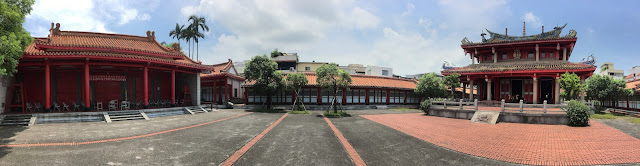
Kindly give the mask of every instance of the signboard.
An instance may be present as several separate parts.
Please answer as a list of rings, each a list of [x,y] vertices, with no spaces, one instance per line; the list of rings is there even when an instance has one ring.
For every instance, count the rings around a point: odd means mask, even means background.
[[[473,116],[471,120],[472,123],[479,123],[492,124],[496,124],[497,121],[500,114],[500,112],[496,111],[476,111]]]
[[[126,81],[126,76],[118,75],[90,75],[90,81]]]

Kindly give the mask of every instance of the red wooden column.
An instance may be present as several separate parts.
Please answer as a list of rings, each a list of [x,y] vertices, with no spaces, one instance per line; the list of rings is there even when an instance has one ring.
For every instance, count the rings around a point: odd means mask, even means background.
[[[293,101],[294,103],[297,97],[296,92],[295,94],[295,90],[290,93],[292,93],[292,97],[291,100],[292,98],[292,103],[290,104],[293,104]]]
[[[322,103],[322,98],[321,89],[319,86],[317,89],[317,105],[321,105]]]
[[[50,100],[51,94],[51,87],[50,82],[51,84],[50,77],[50,67],[49,60],[47,59],[45,59],[45,103],[45,110],[49,110],[51,106],[51,98]]]
[[[403,102],[406,106],[407,102],[407,91],[404,91],[404,100]]]
[[[144,66],[143,73],[144,95],[144,108],[147,108],[148,106],[148,101],[149,97],[148,90],[149,92],[148,85],[148,64]]]
[[[229,86],[227,81],[225,77],[225,100],[222,102],[227,102],[229,99],[229,93],[228,95],[229,91]]]
[[[389,99],[390,93],[389,95],[390,91],[389,89],[386,89],[386,104],[389,105],[390,103],[390,97]]]
[[[175,69],[171,71],[171,104],[174,105],[175,105],[175,98],[176,100],[175,95]]]
[[[212,92],[213,96],[213,102],[217,102],[217,98],[218,94],[216,90],[218,89],[216,89],[217,85],[217,80],[214,79],[213,84],[213,88]]]
[[[248,91],[246,87],[244,90],[244,92],[245,104],[249,105],[247,104],[249,104],[248,101]]]
[[[366,89],[365,90],[365,96],[366,94],[365,99],[365,104],[368,105],[369,105],[369,88],[368,88]]]
[[[343,105],[346,104],[346,88],[342,88],[342,103]]]
[[[85,60],[84,69],[84,101],[86,109],[88,109],[90,106],[90,74],[89,63],[89,59],[87,59]]]

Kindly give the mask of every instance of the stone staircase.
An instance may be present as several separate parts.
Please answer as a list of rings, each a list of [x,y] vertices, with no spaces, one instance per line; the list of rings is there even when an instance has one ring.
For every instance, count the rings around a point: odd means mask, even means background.
[[[31,126],[35,123],[36,117],[35,115],[5,115],[4,117],[0,118],[0,126]]]
[[[206,113],[210,111],[208,111],[202,107],[198,106],[194,106],[190,107],[184,107],[184,110],[191,114],[193,114]]]
[[[107,123],[110,123],[116,121],[136,120],[149,120],[149,119],[144,112],[140,111],[114,111],[112,112],[105,112],[104,116]]]

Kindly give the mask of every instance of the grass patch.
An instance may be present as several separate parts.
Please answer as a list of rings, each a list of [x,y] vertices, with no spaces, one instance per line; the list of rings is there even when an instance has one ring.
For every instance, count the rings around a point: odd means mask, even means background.
[[[625,120],[626,120],[633,123],[638,124],[640,124],[640,118],[637,118],[633,117],[631,118],[625,118]]]
[[[616,119],[619,117],[615,115],[610,113],[605,113],[607,114],[592,114],[591,117],[593,119]]]
[[[307,110],[293,110],[288,113],[290,114],[310,114],[311,112]]]
[[[340,112],[336,113],[332,112],[325,112],[322,114],[326,117],[351,117],[351,115],[345,112]]]
[[[270,113],[286,113],[286,111],[282,109],[276,109],[260,108],[255,108],[257,109],[247,110],[250,112],[255,112]]]
[[[390,110],[397,111],[411,111],[416,110],[418,109],[408,108],[393,108]]]

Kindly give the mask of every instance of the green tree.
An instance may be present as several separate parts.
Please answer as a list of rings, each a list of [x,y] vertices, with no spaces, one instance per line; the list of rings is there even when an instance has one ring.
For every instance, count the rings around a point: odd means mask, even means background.
[[[278,51],[278,49],[273,49],[275,50],[271,52],[271,58],[275,58],[279,56],[283,56],[283,53]]]
[[[25,30],[22,25],[26,16],[31,12],[34,0],[0,0],[0,75],[4,75],[13,76],[17,71],[16,67],[26,47],[33,42],[33,38],[31,37],[30,33]]]
[[[176,29],[171,30],[169,34],[170,36],[171,37],[178,40],[178,44],[180,44],[180,40],[183,39],[182,32],[184,29],[184,25],[180,26],[177,22],[175,28]]]
[[[299,100],[298,99],[300,98],[299,93],[302,87],[308,84],[308,80],[304,73],[288,73],[286,77],[286,81],[287,87],[293,90],[296,95],[296,97],[294,101],[292,110],[295,110],[296,106],[296,104]],[[300,101],[305,111],[306,109],[301,99]]]
[[[195,36],[194,32],[190,28],[186,28],[181,31],[181,35],[180,36],[187,42],[188,46],[188,55],[191,59],[192,58],[191,53],[191,40],[196,37]]]
[[[324,64],[315,71],[317,76],[316,81],[323,89],[330,89],[332,93],[333,98],[331,107],[333,107],[334,113],[338,113],[336,103],[337,103],[336,99],[336,95],[339,88],[347,88],[352,82],[351,76],[348,73],[341,69],[340,70],[335,63]]]
[[[421,96],[434,98],[441,97],[446,97],[447,95],[446,89],[443,83],[442,79],[438,78],[437,74],[435,73],[431,73],[424,75],[420,78],[419,77],[418,83],[414,92],[420,95]]]
[[[444,83],[445,87],[451,91],[451,95],[453,98],[455,89],[456,88],[460,87],[460,74],[455,73],[447,76],[444,76],[443,81],[443,85]]]
[[[594,75],[593,77],[589,78],[586,84],[586,93],[588,98],[593,99],[600,101],[605,101],[607,100],[612,101],[616,101],[622,98],[627,97],[632,95],[633,93],[631,89],[625,89],[627,83],[622,79],[614,79],[608,76]]]
[[[560,95],[561,96],[566,100],[574,100],[578,99],[579,95],[584,91],[585,87],[585,85],[581,83],[580,77],[575,74],[576,73],[571,73],[565,72],[567,73],[562,74],[560,80],[559,79],[560,88],[563,89],[563,90]]]
[[[209,27],[206,24],[206,20],[204,17],[200,17],[193,15],[192,14],[189,18],[189,21],[191,21],[191,25],[190,23],[189,28],[191,30],[193,34],[192,38],[193,38],[196,45],[196,57],[198,58],[196,58],[199,62],[199,50],[198,39],[200,38],[204,39],[204,34],[200,33],[200,29],[201,29],[208,32],[209,31]]]
[[[272,104],[271,97],[272,95],[277,94],[281,92],[285,89],[286,84],[283,78],[283,73],[277,70],[277,63],[273,61],[265,55],[261,56],[255,56],[246,64],[245,71],[245,76],[247,80],[255,82],[252,87],[256,92],[264,94],[267,96],[267,108],[271,109]]]

